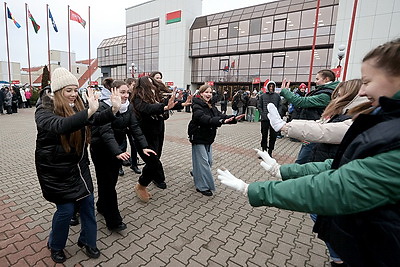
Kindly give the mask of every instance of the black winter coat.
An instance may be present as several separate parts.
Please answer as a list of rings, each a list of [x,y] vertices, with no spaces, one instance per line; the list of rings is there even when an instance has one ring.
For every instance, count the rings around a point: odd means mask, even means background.
[[[326,160],[327,159],[333,159],[335,156],[339,147],[339,144],[320,143],[316,143],[310,156],[310,162],[321,162]],[[330,119],[328,123],[330,123],[341,122],[351,118],[350,116],[343,114],[339,115],[337,115]]]
[[[89,162],[86,145],[82,151],[77,152],[73,147],[69,153],[64,150],[61,143],[61,135],[70,133],[81,130],[82,138],[85,139],[85,125],[95,124],[93,125],[109,122],[115,118],[110,107],[103,112],[94,114],[89,120],[88,117],[87,109],[79,112],[69,117],[62,117],[54,113],[53,100],[47,95],[43,95],[41,102],[37,107],[35,114],[35,119],[37,127],[37,134],[35,156],[36,169],[43,196],[48,201],[60,204],[77,201],[93,193],[93,185],[89,167]]]
[[[130,104],[127,111],[123,113],[117,113],[115,120],[109,123],[103,125],[92,127],[91,136],[91,147],[97,146],[108,150],[112,156],[116,156],[123,153],[120,146],[126,138],[126,133],[131,133],[134,138],[136,144],[138,149],[143,149],[148,147],[148,144],[140,128],[139,123],[133,111],[133,106],[134,105]],[[110,108],[105,102],[101,102],[99,108],[97,112],[101,112]]]
[[[274,104],[276,106],[277,110],[280,110],[281,101],[281,97],[277,93],[265,92],[267,93],[263,93],[259,98],[258,103],[258,108],[260,112],[262,122],[263,121],[269,120],[267,116],[268,112],[267,105],[270,103]]]
[[[208,104],[201,98],[192,98],[192,119],[188,126],[188,131],[189,139],[192,144],[205,144],[209,145],[213,143],[216,136],[217,128],[221,126],[225,120],[233,116],[229,115],[223,115],[214,105],[210,108]],[[234,124],[238,121],[234,120],[229,124]]]
[[[400,202],[358,213],[339,216],[318,216],[317,223],[314,227],[320,238],[331,244],[333,248],[349,266],[400,266]],[[400,148],[400,100],[381,97],[379,101],[382,109],[377,115],[359,115],[347,132],[342,141],[332,165],[333,170],[353,160],[365,158]],[[394,180],[400,177],[393,177]]]

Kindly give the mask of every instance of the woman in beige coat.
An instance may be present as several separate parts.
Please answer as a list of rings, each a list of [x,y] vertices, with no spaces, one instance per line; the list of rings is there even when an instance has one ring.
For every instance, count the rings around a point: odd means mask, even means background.
[[[340,83],[332,94],[332,100],[323,113],[320,120],[316,121],[308,120],[293,120],[286,124],[281,118],[278,112],[274,106],[268,104],[268,116],[275,131],[280,131],[289,137],[301,140],[306,140],[310,142],[320,143],[339,144],[343,138],[344,135],[352,123],[351,113],[353,115],[352,109],[357,107],[357,111],[365,109],[369,107],[368,100],[366,97],[361,97],[357,95],[361,85],[361,80],[355,79]],[[334,118],[346,114],[347,118],[342,116],[342,121],[334,121]]]

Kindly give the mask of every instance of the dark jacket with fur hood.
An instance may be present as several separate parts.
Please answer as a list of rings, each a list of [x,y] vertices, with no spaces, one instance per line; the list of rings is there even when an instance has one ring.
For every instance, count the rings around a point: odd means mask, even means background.
[[[64,150],[61,143],[61,135],[70,133],[81,130],[82,136],[85,140],[85,126],[92,124],[100,124],[108,122],[115,118],[110,108],[101,113],[96,113],[89,120],[87,109],[76,113],[72,116],[68,117],[64,117],[54,114],[54,109],[53,100],[48,94],[44,93],[39,102],[35,114],[35,119],[37,127],[37,134],[35,156],[35,162],[37,174],[44,198],[49,201],[58,204],[77,201],[93,193],[93,185],[89,168],[89,162],[87,152],[87,146],[83,146],[83,151],[77,152],[73,147],[69,153]]]

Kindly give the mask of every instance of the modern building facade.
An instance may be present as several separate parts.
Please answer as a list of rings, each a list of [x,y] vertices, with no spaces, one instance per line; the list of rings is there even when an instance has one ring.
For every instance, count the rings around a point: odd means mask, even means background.
[[[189,1],[181,0],[167,1],[153,0],[126,9],[126,35],[104,40],[98,48],[99,65],[102,69],[103,77],[109,76],[119,79],[133,76],[137,77],[146,74],[159,70],[163,73],[165,82],[169,82],[181,88],[186,88],[191,86],[191,60],[189,57],[189,29],[195,18],[201,14],[201,0],[195,0]]]
[[[317,13],[317,0],[283,0],[202,16],[198,14],[201,9],[201,1],[186,1],[182,0],[172,1],[154,0],[126,9],[126,40],[124,44],[124,36],[117,37],[120,41],[112,44],[120,48],[109,48],[110,53],[106,56],[105,47],[103,43],[98,48],[99,60],[102,72],[110,76],[123,78],[133,75],[140,76],[160,69],[164,75],[164,82],[172,82],[179,87],[196,89],[200,85],[208,82],[213,84],[216,89],[232,92],[243,87],[260,89],[266,79],[275,80],[278,84],[285,78],[297,84],[303,82],[313,81],[317,72],[321,69],[332,69],[342,65],[341,75],[346,74],[347,79],[360,78],[360,66],[362,57],[372,48],[393,38],[400,37],[400,30],[397,26],[400,22],[400,0],[379,1],[375,0],[320,0],[315,40],[315,50],[312,57],[314,30]],[[344,57],[341,63],[338,57],[338,47],[344,47]],[[168,20],[168,15],[177,14],[174,19]],[[120,68],[116,73],[108,70],[114,68]],[[353,26],[353,35],[348,34]],[[352,9],[356,6],[355,17]],[[124,72],[125,77],[119,75]]]
[[[193,24],[190,31],[190,55],[192,59],[192,83],[199,84],[212,81],[217,88],[222,87],[230,92],[239,88],[252,86],[252,81],[258,81],[253,84],[257,87],[268,79],[280,82],[284,79],[299,82],[307,82],[310,71],[311,51],[313,42],[316,7],[316,1],[300,0],[284,0],[198,17]],[[336,24],[336,16],[338,9],[339,0],[322,0],[320,6],[313,69],[313,76],[321,69],[330,68],[334,43]]]
[[[126,35],[109,38],[102,41],[97,49],[97,53],[98,63],[101,68],[101,72],[104,78],[107,77],[112,77],[115,79],[124,79],[127,77],[126,56]]]

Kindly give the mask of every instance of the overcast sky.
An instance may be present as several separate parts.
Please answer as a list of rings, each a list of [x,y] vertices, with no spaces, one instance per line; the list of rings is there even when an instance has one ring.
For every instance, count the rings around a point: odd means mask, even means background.
[[[25,3],[27,3],[30,11],[35,20],[41,27],[36,35],[30,21],[28,21],[31,62],[31,67],[43,65],[47,64],[47,39],[46,16],[46,4],[48,4],[57,25],[59,32],[57,33],[53,30],[50,23],[50,48],[56,50],[68,51],[67,26],[68,13],[67,12],[67,5],[84,19],[88,22],[88,6],[90,6],[91,14],[91,58],[96,57],[96,48],[103,39],[125,34],[125,8],[139,4],[148,0],[117,0],[113,1],[99,0],[71,0],[67,1],[51,0],[8,0],[7,5],[13,16],[21,26],[18,30],[12,20],[7,19],[8,27],[10,54],[10,61],[15,62],[20,62],[22,67],[28,67],[27,52],[26,24],[25,17]],[[272,1],[270,0],[203,0],[203,6],[202,15],[205,15],[238,8]],[[71,51],[76,53],[76,60],[88,59],[88,30],[83,28],[78,22],[70,21],[71,43]],[[4,2],[1,6],[0,11],[3,15],[0,19],[1,23],[0,32],[0,61],[7,61],[6,39],[4,17]]]

